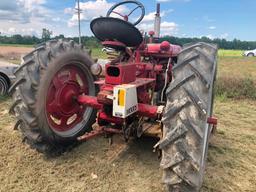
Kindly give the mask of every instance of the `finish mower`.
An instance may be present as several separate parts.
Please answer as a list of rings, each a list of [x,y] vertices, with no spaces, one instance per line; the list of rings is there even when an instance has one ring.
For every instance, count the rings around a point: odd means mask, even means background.
[[[160,165],[163,171],[163,181],[168,191],[199,191],[202,184],[208,148],[209,137],[217,123],[216,119],[212,117],[213,107],[213,90],[217,67],[216,59],[217,45],[202,43],[189,44],[182,47],[173,45],[166,41],[159,43],[160,23],[160,4],[157,9],[154,32],[142,33],[135,27],[144,18],[145,12],[144,6],[139,1],[127,0],[115,5],[110,9],[105,17],[100,17],[93,20],[90,25],[93,34],[101,41],[103,46],[116,51],[109,53],[110,62],[105,65],[104,79],[102,75],[102,67],[96,61],[91,58],[90,53],[82,47],[84,46],[73,41],[61,40],[52,40],[38,46],[35,50],[24,57],[22,64],[15,72],[17,79],[9,91],[14,101],[9,111],[17,117],[15,128],[21,131],[25,142],[38,151],[47,154],[53,154],[60,153],[80,142],[88,140],[100,135],[122,134],[126,142],[131,138],[139,138],[143,135],[160,138],[153,148],[162,152]],[[128,4],[137,6],[129,14],[125,15],[119,12],[120,7],[128,7]],[[139,19],[133,23],[129,20],[136,9],[142,11]],[[119,18],[113,17],[112,14],[117,14]]]

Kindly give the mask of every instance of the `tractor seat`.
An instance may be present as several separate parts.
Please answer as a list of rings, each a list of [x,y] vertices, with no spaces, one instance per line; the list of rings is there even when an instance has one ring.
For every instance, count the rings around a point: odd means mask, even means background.
[[[110,17],[101,17],[93,20],[90,25],[91,29],[91,30],[95,36],[95,37],[101,41],[115,41],[123,43],[125,46],[132,47],[137,47],[142,43],[143,39],[142,35],[140,32],[135,26],[128,22],[121,19]]]

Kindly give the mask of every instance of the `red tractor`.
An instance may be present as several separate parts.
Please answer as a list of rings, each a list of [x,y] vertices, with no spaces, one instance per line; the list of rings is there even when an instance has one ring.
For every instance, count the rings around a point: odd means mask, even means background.
[[[81,45],[73,41],[59,40],[53,40],[40,45],[33,51],[24,57],[22,65],[15,72],[17,79],[9,91],[15,101],[9,111],[17,117],[15,128],[21,131],[25,142],[38,151],[47,154],[59,154],[78,143],[100,135],[122,134],[126,141],[131,138],[147,135],[160,138],[154,147],[162,152],[160,165],[163,170],[163,181],[168,191],[198,191],[202,184],[208,147],[208,140],[217,120],[212,117],[213,105],[213,90],[217,67],[216,58],[217,46],[211,44],[201,43],[188,44],[182,48],[165,41],[158,44],[159,39],[154,36],[154,31],[143,35],[135,26],[143,19],[145,12],[144,6],[139,2],[131,0],[116,4],[110,9],[106,17],[95,18],[90,24],[93,34],[101,41],[103,46],[115,50],[115,53],[111,52],[110,61],[105,66],[104,78],[102,78],[102,68]],[[137,5],[130,14],[124,15],[116,11],[118,7],[128,3]],[[142,14],[135,23],[129,23],[129,17],[136,9],[141,9]],[[110,17],[110,13],[118,14],[124,19]],[[158,8],[156,18],[160,13]],[[160,23],[158,18],[156,25]]]

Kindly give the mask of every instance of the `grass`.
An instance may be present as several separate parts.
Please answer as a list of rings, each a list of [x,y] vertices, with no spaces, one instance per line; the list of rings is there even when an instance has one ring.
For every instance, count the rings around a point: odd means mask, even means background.
[[[256,101],[248,100],[230,100],[222,101],[217,99],[215,106],[215,114],[218,118],[218,129],[216,134],[213,138],[209,148],[208,161],[204,186],[202,191],[213,192],[232,191],[236,192],[244,191],[253,192],[256,188],[256,160],[255,162],[256,154],[256,130],[255,126],[256,120],[256,111],[255,109]]]
[[[236,57],[219,57],[218,62],[218,71],[216,87],[216,92],[217,96],[224,98],[234,98],[238,99],[247,98],[256,99],[256,58]]]
[[[243,51],[241,50],[226,50],[220,49],[218,52],[218,56],[221,57],[228,57],[226,58],[235,57],[240,57],[242,58]],[[92,50],[93,56],[99,58],[106,58],[106,54],[104,54],[101,50],[101,48],[95,48],[93,49]]]
[[[21,142],[20,134],[12,129],[15,119],[7,114],[11,101],[8,99],[0,103],[0,116],[1,120],[0,133],[0,191],[55,191],[59,192],[72,191],[99,192],[103,191],[110,192],[128,191],[151,192],[164,192],[160,182],[161,176],[159,169],[159,161],[156,154],[152,152],[153,142],[144,139],[131,143],[129,148],[113,160],[109,160],[119,149],[120,145],[115,139],[113,145],[109,146],[107,140],[102,137],[97,138],[81,145],[75,149],[57,158],[51,159],[45,158],[40,154]],[[218,129],[216,135],[213,136],[209,149],[208,160],[204,183],[201,192],[224,192],[228,191],[237,192],[245,191],[250,192],[254,192],[256,187],[256,130],[255,126],[256,122],[256,109],[255,111],[256,101],[248,100],[230,100],[222,101],[217,99],[215,103],[215,114],[218,118]]]
[[[218,52],[218,56],[221,57],[241,57],[243,55],[243,51],[241,50],[228,50],[220,49]]]
[[[110,147],[107,140],[103,138],[99,138],[85,143],[70,152],[63,155],[55,159],[49,159],[45,158],[40,154],[21,143],[20,133],[12,129],[15,121],[14,117],[8,115],[8,110],[11,104],[11,100],[7,97],[0,97],[0,117],[1,121],[0,132],[0,191],[85,191],[102,192],[133,191],[144,192],[148,191],[155,192],[159,192],[163,191],[162,186],[160,182],[161,176],[159,169],[159,162],[156,156],[152,151],[151,143],[140,141],[134,143],[119,157],[113,162],[108,160],[110,156],[114,156],[120,145],[114,143],[114,145]],[[218,88],[215,103],[215,114],[218,119],[218,129],[209,147],[208,161],[204,183],[201,192],[224,192],[228,191],[237,192],[243,191],[254,192],[256,188],[256,130],[255,126],[256,122],[256,101],[252,99],[246,99],[240,96],[250,95],[252,91],[256,90],[254,86],[256,81],[256,58],[246,58],[235,56],[235,53],[229,52],[225,53],[221,50],[219,54]],[[93,49],[92,52],[93,57],[107,58],[103,54],[100,49]],[[92,175],[97,175],[97,178],[92,178]],[[226,93],[232,93],[230,97]]]
[[[228,76],[231,77],[250,77],[256,80],[256,58],[240,57],[231,57],[233,58],[227,57],[219,57],[218,62],[218,71],[219,69],[218,77]]]
[[[101,51],[103,50],[100,48],[95,48],[93,49],[92,50],[92,57],[95,58],[107,59],[107,54]]]
[[[217,79],[216,88],[215,86],[216,91],[216,95],[217,95],[228,98],[245,99],[245,98],[252,99],[256,99],[256,85],[255,81],[252,80],[254,79],[247,77],[242,78],[230,77],[222,77]]]

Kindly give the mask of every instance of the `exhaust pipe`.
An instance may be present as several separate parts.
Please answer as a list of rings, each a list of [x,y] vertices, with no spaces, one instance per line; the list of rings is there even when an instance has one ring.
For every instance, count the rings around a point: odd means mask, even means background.
[[[155,16],[154,30],[155,34],[155,38],[160,38],[160,31],[161,23],[160,8],[160,3],[157,3],[157,8]]]

